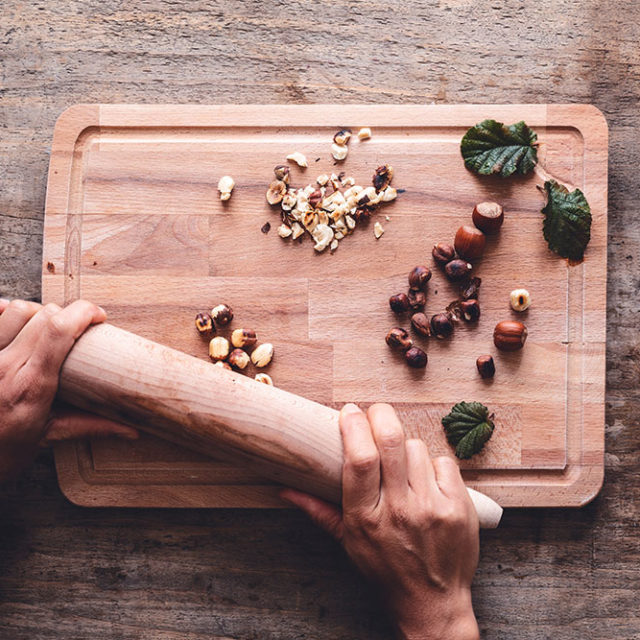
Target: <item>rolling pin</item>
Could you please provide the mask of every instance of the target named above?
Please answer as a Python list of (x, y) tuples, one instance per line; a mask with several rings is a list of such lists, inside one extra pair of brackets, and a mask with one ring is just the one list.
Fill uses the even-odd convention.
[[(58, 397), (75, 406), (136, 427), (204, 454), (243, 463), (271, 480), (305, 491), (335, 503), (340, 503), (343, 456), (337, 411), (280, 389), (264, 384), (107, 324), (100, 324), (90, 328), (80, 337), (64, 362), (61, 372)], [(502, 508), (487, 496), (469, 489), (482, 528), (494, 528), (499, 524)]]

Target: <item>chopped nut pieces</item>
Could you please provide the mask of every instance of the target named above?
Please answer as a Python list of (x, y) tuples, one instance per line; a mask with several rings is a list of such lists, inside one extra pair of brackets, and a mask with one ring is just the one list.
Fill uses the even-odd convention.
[(345, 145), (339, 145), (334, 143), (331, 147), (331, 152), (334, 159), (338, 161), (342, 161), (347, 157), (348, 153), (348, 147)]
[(374, 225), (374, 235), (378, 240), (384, 233), (384, 229), (380, 223), (381, 222), (376, 222)]
[(283, 224), (279, 226), (277, 231), (279, 236), (282, 238), (287, 238), (291, 236), (292, 234), (292, 228), (285, 224)]
[(273, 380), (272, 379), (268, 374), (264, 373), (258, 373), (255, 377), (256, 381), (270, 386), (274, 386)]
[(371, 138), (371, 129), (368, 127), (363, 127), (358, 131), (357, 135), (358, 139), (362, 141)]
[(274, 205), (280, 203), (287, 191), (287, 186), (284, 182), (279, 180), (275, 180), (270, 184), (266, 193), (266, 197), (267, 201), (270, 205)]
[(218, 190), (220, 193), (220, 200), (225, 201), (229, 200), (231, 196), (231, 193), (235, 185), (235, 182), (231, 176), (223, 176), (219, 181), (218, 186)]
[(209, 346), (209, 355), (212, 360), (217, 361), (226, 359), (229, 354), (230, 350), (230, 346), (228, 341), (225, 337), (217, 336), (210, 341)]
[(269, 343), (263, 343), (255, 348), (251, 355), (251, 360), (255, 366), (262, 368), (267, 366), (271, 361), (273, 356), (274, 350), (273, 345)]
[(301, 153), (296, 151), (296, 152), (289, 154), (286, 158), (286, 160), (293, 161), (299, 166), (304, 168), (308, 167), (307, 159), (305, 155)]
[(347, 145), (352, 135), (351, 129), (344, 129), (339, 131), (334, 135), (333, 140), (336, 145), (342, 146)]
[(289, 184), (290, 178), (290, 170), (289, 166), (285, 165), (277, 165), (274, 169), (274, 173), (277, 180), (284, 182), (285, 184)]
[(526, 289), (521, 288), (513, 290), (510, 294), (510, 305), (515, 311), (522, 312), (528, 309), (531, 304), (531, 297), (529, 293)]

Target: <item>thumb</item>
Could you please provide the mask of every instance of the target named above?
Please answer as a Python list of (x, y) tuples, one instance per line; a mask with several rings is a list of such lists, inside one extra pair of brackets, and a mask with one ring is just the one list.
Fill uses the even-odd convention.
[(133, 428), (93, 414), (70, 408), (56, 409), (50, 418), (41, 444), (47, 445), (60, 441), (86, 438), (115, 436), (129, 440), (134, 440), (138, 438), (138, 432)]
[(282, 499), (296, 506), (306, 513), (313, 522), (332, 536), (339, 542), (342, 542), (343, 534), (343, 529), (342, 514), (339, 508), (334, 505), (310, 495), (299, 491), (287, 488), (280, 491), (279, 494)]

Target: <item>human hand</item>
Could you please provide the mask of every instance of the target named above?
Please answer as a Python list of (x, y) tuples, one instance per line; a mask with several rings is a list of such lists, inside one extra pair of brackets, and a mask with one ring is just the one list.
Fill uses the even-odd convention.
[(406, 439), (400, 422), (391, 405), (375, 404), (365, 414), (356, 405), (348, 404), (340, 412), (340, 423), (344, 452), (342, 510), (315, 497), (290, 489), (281, 491), (282, 498), (300, 507), (317, 524), (337, 539), (363, 574), (376, 584), (397, 626), (400, 638), (408, 639), (468, 640), (480, 638), (471, 602), (471, 583), (477, 567), (479, 552), (478, 518), (455, 462), (446, 456), (431, 460), (425, 442), (417, 439)]
[(103, 418), (59, 405), (51, 409), (58, 386), (60, 368), (76, 339), (92, 324), (104, 321), (106, 316), (104, 310), (86, 301), (76, 301), (63, 309), (54, 303), (43, 306), (36, 303), (18, 300), (11, 302), (0, 298), (0, 482), (9, 479), (30, 463), (35, 455), (39, 444), (74, 438), (114, 435), (134, 440), (138, 435), (136, 430)]

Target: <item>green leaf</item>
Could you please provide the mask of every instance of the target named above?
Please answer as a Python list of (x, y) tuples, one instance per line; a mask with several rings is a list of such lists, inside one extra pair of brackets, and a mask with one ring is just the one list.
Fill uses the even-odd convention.
[(453, 406), (450, 413), (441, 419), (449, 443), (455, 447), (455, 453), (458, 458), (466, 459), (482, 450), (485, 444), (492, 436), (494, 429), (494, 424), (490, 417), (488, 408), (479, 402), (466, 402), (462, 401)]
[(545, 181), (544, 188), (547, 195), (547, 205), (541, 210), (545, 217), (543, 228), (543, 234), (548, 243), (550, 249), (560, 255), (573, 261), (581, 261), (590, 238), (590, 231), (592, 218), (589, 205), (583, 193), (578, 188), (570, 192), (566, 187), (553, 180)]
[(537, 150), (534, 145), (537, 140), (537, 134), (530, 129), (524, 121), (508, 126), (494, 120), (487, 119), (471, 128), (467, 131), (462, 139), (460, 147), (465, 164), (468, 169), (482, 175), (498, 174), (504, 178), (515, 173), (526, 174), (532, 170), (537, 163)]

